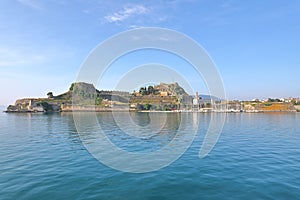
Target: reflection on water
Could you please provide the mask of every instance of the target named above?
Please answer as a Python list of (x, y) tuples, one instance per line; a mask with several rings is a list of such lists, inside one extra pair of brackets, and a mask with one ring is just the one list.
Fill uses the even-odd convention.
[[(130, 151), (140, 151), (145, 152), (158, 150), (172, 141), (175, 137), (183, 136), (187, 130), (196, 130), (197, 126), (193, 126), (197, 123), (192, 115), (188, 115), (179, 113), (138, 113), (132, 112), (128, 113), (124, 112), (114, 113), (106, 112), (104, 113), (75, 113), (79, 120), (77, 128), (82, 130), (83, 134), (81, 135), (83, 140), (91, 140), (89, 139), (101, 140), (102, 135), (98, 133), (103, 131), (103, 132), (110, 141), (121, 148)], [(191, 128), (189, 125), (190, 123), (195, 123)], [(97, 120), (92, 119), (94, 114)], [(183, 119), (185, 123), (181, 123)]]
[[(138, 126), (143, 127), (145, 127), (151, 124), (151, 128), (156, 131), (157, 134), (161, 133), (168, 133), (175, 132), (179, 128), (181, 121), (181, 113), (166, 113), (136, 112), (129, 112), (131, 120)], [(118, 115), (122, 115), (122, 113), (118, 113)]]
[(133, 114), (128, 112), (108, 113), (78, 113), (74, 114), (75, 123), (82, 142), (91, 154), (101, 162), (115, 169), (129, 172), (140, 173), (159, 169), (166, 166), (180, 157), (192, 143), (197, 132), (197, 127), (192, 126), (195, 124), (194, 115), (185, 113), (137, 113)]
[(151, 121), (150, 114), (149, 112), (143, 112), (145, 113), (137, 112), (130, 112), (130, 116), (133, 121), (133, 122), (139, 126), (144, 127), (150, 124)]

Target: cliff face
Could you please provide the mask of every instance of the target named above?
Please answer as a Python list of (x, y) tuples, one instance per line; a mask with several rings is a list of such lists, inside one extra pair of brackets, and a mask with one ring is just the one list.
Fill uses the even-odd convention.
[(72, 102), (72, 100), (74, 104), (85, 104), (94, 105), (96, 100), (96, 105), (100, 106), (101, 102), (99, 101), (105, 100), (125, 103), (129, 101), (130, 96), (129, 92), (115, 91), (104, 91), (102, 90), (100, 91), (95, 88), (94, 85), (86, 83), (81, 82), (79, 83), (73, 83), (70, 88), (69, 91), (63, 94), (56, 97), (55, 98), (63, 99), (68, 100)]

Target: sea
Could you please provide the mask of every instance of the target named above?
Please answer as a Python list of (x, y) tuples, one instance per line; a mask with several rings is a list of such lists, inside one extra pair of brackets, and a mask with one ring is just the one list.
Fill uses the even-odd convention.
[[(49, 200), (57, 199), (72, 200), (86, 199), (133, 200), (152, 200), (228, 199), (300, 199), (300, 113), (161, 113), (137, 113), (130, 115), (131, 121), (122, 122), (124, 113), (84, 113), (81, 117), (87, 127), (78, 132), (78, 125), (72, 113), (0, 113), (0, 200), (8, 199)], [(148, 160), (144, 163), (118, 159), (121, 156), (110, 156), (116, 163), (120, 162), (125, 168), (111, 167), (109, 163), (102, 160), (89, 149), (89, 145), (94, 141), (101, 146), (104, 137), (98, 137), (97, 132), (89, 126), (90, 119), (98, 119), (98, 125), (105, 134), (110, 142), (125, 152), (147, 155), (160, 150), (167, 146), (174, 140), (187, 139), (181, 135), (194, 134), (193, 140), (189, 143), (180, 143), (176, 144), (188, 145), (178, 157), (167, 164), (147, 171), (135, 171), (135, 169), (146, 169), (152, 159)], [(200, 158), (199, 153), (207, 133), (211, 120), (212, 115), (226, 115), (224, 126), (216, 144), (206, 157)], [(102, 149), (100, 153), (113, 150), (108, 147)], [(197, 120), (197, 126), (191, 121), (196, 114)], [(164, 155), (160, 161), (164, 163), (164, 158), (169, 159), (169, 155)], [(163, 126), (156, 126), (152, 122), (163, 123)], [(178, 150), (178, 146), (174, 145), (174, 153)], [(87, 141), (84, 134), (90, 135)]]

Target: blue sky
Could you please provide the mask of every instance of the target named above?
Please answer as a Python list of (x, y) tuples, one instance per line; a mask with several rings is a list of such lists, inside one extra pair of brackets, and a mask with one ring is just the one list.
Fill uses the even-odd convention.
[[(214, 61), (223, 79), (228, 99), (246, 99), (276, 97), (300, 97), (299, 77), (300, 73), (300, 1), (295, 0), (283, 1), (272, 0), (258, 1), (220, 0), (212, 1), (208, 0), (138, 1), (60, 0), (1, 0), (0, 5), (0, 71), (1, 75), (0, 84), (0, 103), (5, 105), (14, 103), (15, 99), (25, 97), (44, 97), (48, 91), (52, 91), (56, 94), (66, 91), (69, 87), (70, 83), (75, 81), (81, 65), (91, 50), (106, 39), (125, 30), (142, 27), (160, 27), (173, 29), (191, 37), (204, 47)], [(148, 59), (137, 62), (132, 56), (115, 66), (114, 70), (104, 80), (103, 89), (110, 89), (123, 72), (118, 66), (134, 63), (140, 64), (144, 61), (162, 61), (162, 57), (150, 52)], [(193, 71), (185, 70), (184, 63), (178, 62), (171, 56), (165, 56), (163, 60), (172, 59), (168, 63), (180, 72), (184, 71), (187, 78), (193, 77)], [(192, 80), (193, 88), (201, 93), (207, 93), (202, 81)]]

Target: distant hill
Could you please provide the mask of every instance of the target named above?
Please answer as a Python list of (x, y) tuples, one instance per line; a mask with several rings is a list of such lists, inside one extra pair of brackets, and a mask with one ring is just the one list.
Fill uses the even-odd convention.
[[(220, 98), (213, 96), (209, 95), (199, 94), (199, 98), (203, 99), (204, 100), (212, 100), (210, 99), (215, 100), (222, 100)], [(193, 99), (195, 96), (196, 95), (192, 95)]]

